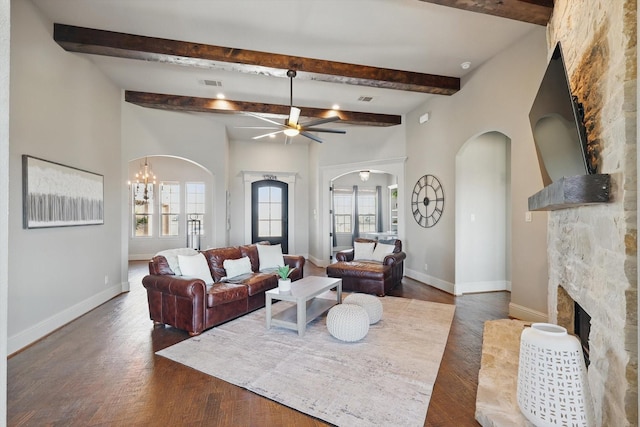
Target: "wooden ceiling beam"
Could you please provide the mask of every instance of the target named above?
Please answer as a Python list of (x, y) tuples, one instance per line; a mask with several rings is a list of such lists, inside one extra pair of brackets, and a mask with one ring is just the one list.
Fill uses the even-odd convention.
[[(287, 105), (269, 104), (250, 102), (186, 96), (161, 94), (132, 91), (125, 91), (125, 101), (139, 106), (164, 110), (232, 114), (240, 114), (247, 112), (269, 116), (287, 117), (291, 108)], [(301, 111), (301, 116), (312, 118), (324, 118), (338, 115), (341, 123), (366, 126), (386, 127), (401, 124), (401, 116), (397, 115), (380, 114), (348, 111), (338, 111), (305, 107), (299, 107)]]
[(125, 58), (247, 73), (286, 77), (286, 71), (290, 69), (297, 71), (297, 79), (314, 80), (363, 86), (444, 95), (451, 95), (460, 90), (460, 78), (389, 69), (256, 51), (151, 37), (73, 26), (56, 23), (54, 27), (54, 40), (67, 51)]
[(425, 2), (476, 12), (507, 18), (539, 25), (546, 26), (551, 16), (554, 5), (554, 0), (475, 0), (471, 1), (467, 0), (420, 0)]

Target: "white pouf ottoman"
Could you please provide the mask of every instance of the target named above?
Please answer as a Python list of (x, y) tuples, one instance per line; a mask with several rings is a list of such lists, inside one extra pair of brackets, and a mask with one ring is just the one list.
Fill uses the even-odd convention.
[(381, 302), (378, 297), (372, 295), (360, 293), (349, 294), (344, 300), (343, 303), (346, 304), (353, 304), (358, 305), (364, 308), (367, 313), (369, 317), (369, 323), (374, 324), (381, 320), (383, 312), (383, 307)]
[(333, 337), (342, 341), (351, 342), (358, 341), (365, 337), (369, 330), (369, 317), (365, 309), (355, 304), (337, 304), (328, 311), (326, 322), (328, 331)]

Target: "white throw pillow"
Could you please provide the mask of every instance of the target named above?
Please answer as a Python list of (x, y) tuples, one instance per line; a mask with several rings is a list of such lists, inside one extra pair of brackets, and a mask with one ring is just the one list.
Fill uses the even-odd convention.
[(373, 252), (372, 258), (373, 260), (383, 262), (386, 255), (393, 253), (394, 249), (395, 249), (395, 245), (379, 243), (377, 243)]
[(250, 259), (247, 257), (243, 257), (239, 259), (228, 259), (224, 260), (223, 265), (226, 272), (226, 278), (229, 279), (245, 274), (252, 273)]
[(354, 260), (373, 260), (373, 254), (375, 243), (373, 242), (360, 242), (356, 241), (354, 244)]
[(260, 266), (260, 271), (271, 269), (276, 269), (276, 268), (284, 266), (284, 260), (282, 251), (281, 244), (273, 245), (267, 245), (259, 244), (255, 246), (257, 246)]
[(198, 253), (197, 255), (193, 256), (177, 255), (180, 269), (182, 271), (182, 275), (186, 276), (195, 277), (203, 280), (208, 285), (213, 284), (214, 281), (211, 275), (207, 261), (202, 253)]
[(175, 249), (170, 249), (161, 251), (156, 254), (156, 256), (164, 256), (167, 260), (169, 266), (176, 276), (182, 275), (178, 260), (178, 255), (195, 256), (199, 252), (192, 248), (177, 248)]

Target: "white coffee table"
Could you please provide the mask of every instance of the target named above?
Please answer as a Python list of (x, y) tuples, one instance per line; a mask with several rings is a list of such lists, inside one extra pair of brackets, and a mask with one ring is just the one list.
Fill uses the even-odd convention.
[[(305, 332), (307, 323), (329, 310), (333, 306), (342, 302), (342, 279), (316, 276), (308, 276), (291, 283), (291, 293), (282, 293), (276, 288), (265, 292), (266, 326), (269, 330), (272, 325), (297, 330), (299, 336), (303, 336)], [(295, 306), (290, 307), (274, 315), (272, 313), (272, 303), (273, 299), (294, 302)], [(337, 301), (321, 298), (316, 298), (318, 295), (335, 288), (337, 292)]]

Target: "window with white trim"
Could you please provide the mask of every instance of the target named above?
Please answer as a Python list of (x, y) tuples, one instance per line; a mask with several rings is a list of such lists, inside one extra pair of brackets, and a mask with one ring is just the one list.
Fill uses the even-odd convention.
[(180, 184), (177, 182), (161, 182), (159, 186), (160, 188), (160, 236), (179, 236), (180, 212)]
[(148, 184), (138, 184), (132, 185), (133, 215), (133, 235), (136, 237), (153, 237), (152, 227), (153, 221), (154, 193), (154, 185), (150, 183)]
[[(204, 217), (206, 212), (205, 197), (205, 184), (202, 182), (187, 182), (185, 185), (185, 202), (186, 207), (185, 212), (187, 221), (199, 221), (199, 234), (204, 235)], [(191, 234), (193, 230), (187, 230), (187, 233)]]

